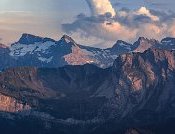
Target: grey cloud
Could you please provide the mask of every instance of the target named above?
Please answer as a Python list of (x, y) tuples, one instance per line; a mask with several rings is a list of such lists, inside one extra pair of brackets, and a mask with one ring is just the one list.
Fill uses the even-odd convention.
[(125, 7), (122, 8), (118, 11), (124, 11), (128, 13), (131, 11), (129, 8)]
[[(159, 21), (155, 21), (150, 18), (149, 16), (145, 15), (141, 15), (135, 14), (133, 10), (132, 12), (131, 10), (126, 8), (123, 8), (118, 11), (117, 10), (117, 15), (113, 17), (110, 16), (113, 16), (109, 13), (104, 14), (106, 15), (92, 16), (87, 16), (84, 14), (79, 14), (74, 22), (62, 24), (62, 28), (64, 32), (69, 33), (74, 33), (78, 32), (82, 34), (81, 35), (86, 37), (93, 36), (109, 41), (114, 40), (112, 41), (119, 39), (123, 37), (125, 32), (128, 33), (127, 36), (130, 32), (134, 34), (134, 30), (138, 30), (139, 32), (135, 34), (135, 36), (132, 36), (133, 40), (135, 40), (136, 36), (141, 33), (145, 31), (141, 31), (143, 30), (147, 30), (147, 28), (145, 28), (145, 24), (149, 26), (154, 25), (154, 29), (158, 28), (162, 29), (163, 24), (173, 24), (173, 20), (175, 19), (175, 13), (170, 11), (168, 12), (159, 11), (151, 9), (149, 10), (152, 15), (159, 17)], [(108, 27), (115, 28), (113, 32), (113, 33), (107, 33), (106, 29), (102, 29), (104, 28), (100, 26), (102, 25), (100, 24), (104, 24)], [(162, 36), (162, 33), (166, 34), (166, 31), (169, 35), (168, 30), (164, 31), (161, 31), (159, 36)], [(126, 13), (127, 14), (123, 16), (119, 15), (121, 11)], [(114, 32), (119, 27), (125, 27), (123, 28), (122, 28), (118, 31)], [(154, 35), (158, 38), (159, 35)], [(149, 31), (147, 31), (144, 33), (149, 33)], [(125, 29), (122, 32), (121, 29)], [(128, 29), (128, 32), (124, 31)], [(116, 24), (115, 27), (112, 25)], [(141, 28), (144, 27), (143, 29)]]
[(134, 16), (132, 23), (134, 22), (137, 23), (143, 23), (141, 24), (146, 23), (151, 23), (152, 21), (150, 17), (143, 15), (138, 15)]
[(106, 15), (95, 16), (91, 16), (89, 17), (83, 14), (81, 14), (77, 15), (76, 19), (77, 18), (73, 23), (62, 24), (62, 29), (66, 32), (68, 33), (77, 31), (78, 30), (84, 30), (89, 31), (90, 29), (88, 28), (93, 28), (94, 26), (94, 24), (102, 24), (106, 21), (110, 21), (110, 18), (112, 21), (111, 16), (111, 14), (109, 13), (104, 14)]
[(78, 16), (77, 20), (72, 23), (62, 24), (62, 28), (66, 33), (71, 34), (75, 32), (81, 32), (81, 35), (87, 37), (92, 36), (90, 35), (96, 36), (100, 38), (105, 38), (97, 34), (101, 31), (100, 30), (99, 24), (103, 24), (107, 20), (106, 16), (102, 16), (94, 17), (95, 16), (90, 17), (84, 16), (82, 17)]
[(152, 9), (150, 9), (150, 12), (154, 15), (159, 17), (160, 18), (160, 22), (164, 22), (171, 21), (174, 19), (175, 19), (175, 13), (173, 11), (163, 12), (165, 11), (160, 11)]

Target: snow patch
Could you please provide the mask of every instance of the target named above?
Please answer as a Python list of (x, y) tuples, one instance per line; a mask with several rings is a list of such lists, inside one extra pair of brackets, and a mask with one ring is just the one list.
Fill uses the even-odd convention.
[(163, 41), (161, 42), (163, 43), (171, 43), (171, 40), (165, 40)]
[(34, 54), (36, 52), (41, 52), (46, 54), (47, 50), (52, 46), (57, 44), (56, 43), (49, 41), (43, 43), (39, 42), (36, 42), (38, 43), (26, 45), (18, 43), (15, 44), (10, 47), (10, 56), (18, 56), (16, 57), (24, 56), (29, 53), (30, 54)]
[(49, 63), (50, 62), (52, 61), (53, 57), (53, 56), (49, 58), (39, 57), (38, 58), (40, 61)]
[(119, 46), (124, 47), (126, 49), (130, 50), (131, 52), (131, 47), (123, 43), (120, 43)]

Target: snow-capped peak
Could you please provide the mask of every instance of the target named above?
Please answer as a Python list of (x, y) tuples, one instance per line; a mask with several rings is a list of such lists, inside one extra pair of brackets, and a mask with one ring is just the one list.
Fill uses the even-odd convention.
[(112, 48), (112, 49), (116, 51), (116, 50), (119, 51), (125, 51), (126, 50), (131, 51), (132, 47), (132, 45), (124, 41), (120, 40), (118, 40)]
[(25, 33), (23, 34), (22, 35), (18, 42), (16, 43), (28, 45), (30, 44), (34, 44), (39, 42), (43, 43), (49, 41), (54, 42), (56, 41), (50, 38), (46, 38), (38, 36), (37, 36), (30, 34)]
[(113, 48), (119, 46), (125, 46), (132, 45), (124, 41), (120, 40), (119, 40), (115, 43), (117, 44), (114, 44)]
[(30, 34), (24, 33), (24, 35), (23, 33), (21, 37), (18, 42), (18, 43), (23, 44), (30, 45), (28, 44), (33, 44), (37, 42), (40, 42), (44, 39), (41, 37)]
[(8, 49), (10, 49), (10, 53), (8, 53), (12, 56), (18, 56), (16, 57), (25, 56), (27, 54), (35, 54), (37, 53), (38, 55), (43, 54), (47, 54), (49, 52), (49, 48), (53, 47), (51, 46), (56, 46), (57, 44), (58, 43), (54, 40), (49, 38), (45, 38), (29, 34), (26, 34), (26, 33), (22, 35), (18, 42), (12, 44), (10, 48)]

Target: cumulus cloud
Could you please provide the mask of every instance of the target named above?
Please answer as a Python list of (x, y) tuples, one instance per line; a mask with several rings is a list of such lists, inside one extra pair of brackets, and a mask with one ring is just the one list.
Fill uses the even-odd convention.
[(112, 6), (109, 0), (86, 0), (91, 10), (91, 11), (92, 16), (104, 15), (105, 13), (109, 13), (113, 16), (117, 15), (116, 14), (115, 10)]
[(109, 0), (86, 0), (88, 4), (91, 11), (91, 16), (87, 16), (83, 14), (78, 15), (75, 21), (72, 23), (63, 24), (62, 27), (65, 32), (70, 33), (81, 33), (82, 36), (87, 37), (94, 37), (108, 41), (115, 41), (118, 39), (120, 39), (128, 41), (132, 41), (139, 37), (139, 36), (143, 36), (149, 38), (161, 39), (165, 36), (175, 36), (175, 23), (174, 18), (175, 20), (175, 14), (172, 12), (164, 12), (153, 10), (147, 9), (146, 7), (142, 7), (138, 9), (133, 11), (125, 8), (121, 9), (122, 10), (115, 11), (111, 4)]
[(158, 21), (160, 19), (158, 17), (150, 13), (150, 11), (145, 7), (141, 7), (137, 12), (136, 10), (136, 14), (139, 15), (144, 15), (149, 17), (154, 21)]

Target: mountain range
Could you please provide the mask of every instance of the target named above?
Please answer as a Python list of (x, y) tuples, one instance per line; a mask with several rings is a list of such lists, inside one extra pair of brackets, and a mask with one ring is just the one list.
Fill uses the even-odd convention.
[(19, 41), (13, 44), (9, 47), (1, 47), (0, 52), (2, 63), (1, 63), (0, 84), (0, 124), (0, 128), (3, 134), (19, 133), (32, 134), (99, 134), (166, 134), (174, 134), (175, 130), (175, 78), (175, 38), (166, 38), (161, 41), (151, 40), (141, 37), (135, 43), (130, 44), (120, 40), (110, 48), (102, 49), (79, 45), (69, 36), (65, 35), (58, 41), (47, 38), (38, 37), (33, 35), (23, 34)]
[(2, 70), (7, 68), (24, 66), (47, 67), (52, 68), (57, 67), (61, 67), (65, 65), (83, 65), (88, 63), (96, 65), (102, 68), (106, 68), (111, 66), (116, 58), (121, 54), (132, 52), (143, 52), (150, 48), (162, 48), (167, 50), (171, 50), (175, 49), (175, 38), (166, 38), (159, 42), (159, 41), (152, 39), (148, 39), (141, 36), (135, 43), (131, 44), (121, 40), (119, 40), (110, 48), (103, 49), (86, 46), (80, 45), (75, 42), (70, 36), (64, 35), (60, 40), (56, 41), (49, 38), (45, 38), (28, 34), (23, 34), (18, 42), (12, 43), (10, 47), (5, 47), (5, 45), (0, 45), (0, 63), (1, 61), (0, 70)]

